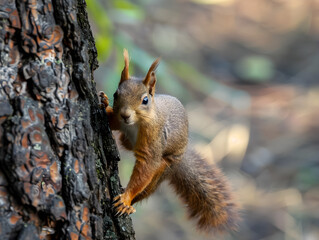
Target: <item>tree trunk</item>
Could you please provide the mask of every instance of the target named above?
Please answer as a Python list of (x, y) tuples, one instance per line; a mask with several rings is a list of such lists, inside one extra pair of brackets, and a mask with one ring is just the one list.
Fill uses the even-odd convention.
[(93, 78), (93, 70), (97, 68), (96, 51), (85, 8), (85, 0), (0, 0), (0, 174), (0, 239), (135, 239), (131, 221), (128, 216), (116, 217), (113, 212), (111, 199), (121, 192), (118, 175), (117, 163), (119, 155), (108, 124), (106, 113), (99, 108), (97, 95)]

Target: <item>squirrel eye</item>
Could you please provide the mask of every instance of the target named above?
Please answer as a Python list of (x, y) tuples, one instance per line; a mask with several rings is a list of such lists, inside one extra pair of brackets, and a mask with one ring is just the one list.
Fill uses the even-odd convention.
[(113, 96), (115, 100), (118, 96), (117, 90), (113, 95)]
[(146, 105), (148, 102), (148, 97), (146, 95), (143, 99), (142, 104)]

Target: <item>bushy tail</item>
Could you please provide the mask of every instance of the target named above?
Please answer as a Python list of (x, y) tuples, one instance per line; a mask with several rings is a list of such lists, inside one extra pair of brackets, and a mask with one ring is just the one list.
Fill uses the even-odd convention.
[(238, 211), (238, 207), (233, 198), (227, 180), (219, 168), (215, 165), (210, 165), (194, 150), (188, 147), (183, 160), (175, 166), (172, 166), (173, 173), (171, 176), (170, 182), (173, 186), (180, 197), (187, 206), (190, 218), (197, 220), (198, 228), (207, 232), (214, 230), (236, 230), (239, 218)]

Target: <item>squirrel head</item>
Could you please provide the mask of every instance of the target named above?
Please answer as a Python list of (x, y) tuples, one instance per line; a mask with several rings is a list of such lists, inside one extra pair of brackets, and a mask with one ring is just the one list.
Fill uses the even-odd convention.
[(154, 61), (148, 71), (145, 78), (138, 79), (140, 78), (131, 77), (129, 74), (129, 57), (128, 53), (125, 48), (123, 53), (124, 57), (124, 61), (125, 65), (121, 75), (121, 77), (117, 91), (113, 94), (114, 98), (113, 110), (120, 122), (127, 125), (131, 125), (145, 121), (148, 122), (151, 118), (154, 113), (154, 100), (155, 88), (156, 80), (155, 71), (159, 63), (159, 58)]

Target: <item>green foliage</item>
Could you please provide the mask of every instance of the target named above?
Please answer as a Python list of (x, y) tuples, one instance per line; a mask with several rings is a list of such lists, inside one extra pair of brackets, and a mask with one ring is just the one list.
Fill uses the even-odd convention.
[(305, 167), (299, 171), (296, 177), (296, 181), (299, 188), (300, 189), (304, 191), (308, 190), (318, 185), (319, 180), (318, 169), (314, 167)]
[(105, 10), (98, 0), (86, 0), (88, 12), (90, 17), (93, 21), (95, 26), (97, 29), (95, 36), (96, 45), (98, 53), (98, 59), (99, 61), (103, 61), (107, 59), (110, 54), (113, 41), (111, 31), (112, 33), (112, 23), (107, 14)]
[(258, 55), (250, 55), (241, 59), (236, 65), (237, 74), (243, 79), (253, 82), (263, 82), (271, 80), (274, 74), (274, 67), (272, 61), (268, 58), (264, 56)]
[(116, 40), (117, 33), (114, 30), (114, 22), (122, 22), (130, 24), (138, 22), (144, 18), (144, 11), (138, 6), (128, 1), (122, 0), (118, 1), (114, 0), (109, 3), (112, 5), (109, 9), (100, 2), (101, 1), (95, 0), (87, 0), (86, 2), (90, 18), (93, 20), (93, 24), (96, 29), (95, 33), (95, 37), (96, 45), (98, 53), (98, 60), (102, 62), (107, 60), (111, 53), (112, 48), (117, 45)]
[(132, 2), (121, 0), (118, 1), (116, 0), (113, 1), (114, 7), (114, 11), (113, 9), (114, 15), (115, 16), (116, 16), (117, 21), (119, 21), (127, 23), (137, 22), (144, 19), (144, 11), (139, 6), (132, 3)]
[(246, 92), (229, 87), (221, 84), (206, 76), (201, 73), (196, 69), (187, 63), (180, 61), (175, 61), (170, 64), (175, 75), (177, 75), (181, 81), (184, 81), (190, 88), (195, 90), (201, 93), (205, 96), (213, 96), (218, 99), (231, 105), (236, 108), (244, 109), (250, 107), (250, 98)]

